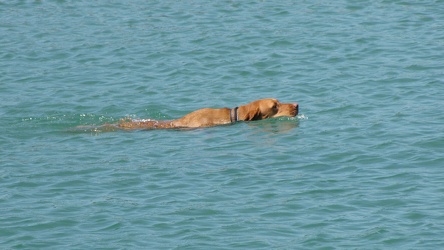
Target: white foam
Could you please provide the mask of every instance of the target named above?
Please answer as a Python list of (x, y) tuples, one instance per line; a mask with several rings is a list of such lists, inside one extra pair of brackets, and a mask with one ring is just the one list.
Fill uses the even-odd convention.
[(148, 119), (134, 119), (131, 121), (136, 122), (145, 122), (154, 121), (156, 120)]

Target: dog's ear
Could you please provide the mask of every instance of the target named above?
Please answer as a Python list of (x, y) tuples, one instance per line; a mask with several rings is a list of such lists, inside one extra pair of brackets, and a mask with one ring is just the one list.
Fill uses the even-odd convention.
[(259, 106), (258, 105), (250, 104), (246, 104), (248, 105), (240, 106), (239, 109), (241, 115), (240, 119), (246, 121), (261, 120), (262, 118), (262, 117)]

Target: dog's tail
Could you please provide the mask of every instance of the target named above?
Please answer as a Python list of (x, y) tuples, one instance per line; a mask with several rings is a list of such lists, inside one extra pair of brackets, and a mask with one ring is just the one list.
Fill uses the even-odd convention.
[(110, 132), (120, 130), (126, 130), (149, 129), (165, 129), (176, 128), (173, 123), (173, 120), (163, 120), (157, 121), (159, 120), (143, 119), (134, 119), (126, 118), (121, 120), (117, 123), (107, 123), (100, 125), (89, 125), (77, 126), (69, 131), (76, 132)]
[(162, 120), (140, 119), (122, 119), (116, 126), (121, 129), (127, 130), (136, 129), (162, 129), (175, 128), (175, 127), (172, 120)]

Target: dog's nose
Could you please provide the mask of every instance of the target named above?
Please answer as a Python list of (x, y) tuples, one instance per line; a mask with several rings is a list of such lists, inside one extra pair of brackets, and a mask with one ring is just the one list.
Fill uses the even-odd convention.
[(299, 113), (299, 107), (298, 103), (293, 103), (295, 109), (296, 115)]

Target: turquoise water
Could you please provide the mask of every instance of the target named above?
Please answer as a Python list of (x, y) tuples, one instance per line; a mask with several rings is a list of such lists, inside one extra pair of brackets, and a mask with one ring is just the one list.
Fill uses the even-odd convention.
[[(444, 97), (444, 1), (60, 1), (0, 1), (0, 234), (1, 249), (392, 249), (438, 249), (444, 245)], [(75, 126), (113, 123), (124, 117), (163, 119), (172, 119), (203, 107), (234, 107), (264, 97), (273, 97), (285, 102), (299, 102), (300, 114), (295, 118), (282, 118), (203, 129), (99, 132), (75, 130)]]

